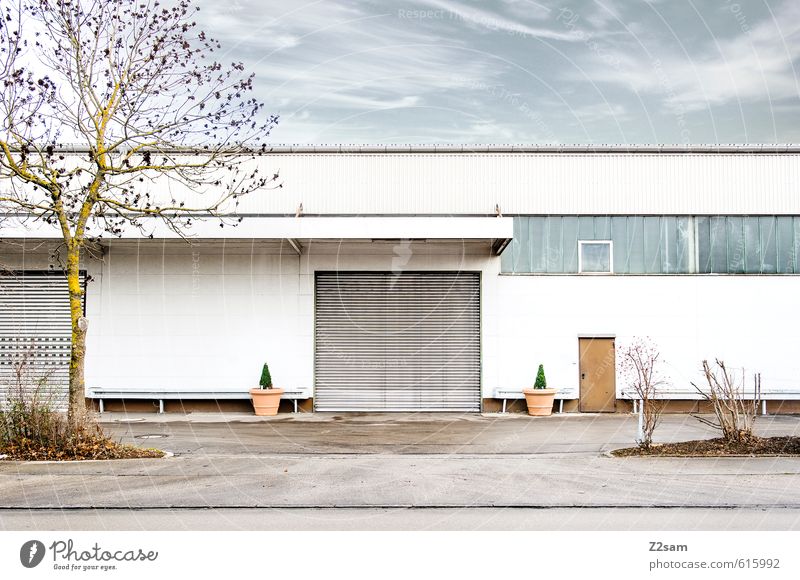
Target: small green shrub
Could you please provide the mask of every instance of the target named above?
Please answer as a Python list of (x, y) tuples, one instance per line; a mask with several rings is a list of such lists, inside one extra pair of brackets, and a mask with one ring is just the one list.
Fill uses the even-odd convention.
[(262, 389), (272, 389), (272, 381), (270, 372), (267, 363), (265, 363), (262, 370), (261, 377), (259, 381), (259, 385), (260, 385)]
[(536, 379), (534, 385), (533, 389), (546, 389), (547, 385), (544, 371), (543, 364), (540, 364), (538, 368)]

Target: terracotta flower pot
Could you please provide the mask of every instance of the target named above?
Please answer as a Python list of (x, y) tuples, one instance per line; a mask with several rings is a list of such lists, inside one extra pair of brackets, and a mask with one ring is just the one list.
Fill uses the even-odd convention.
[(276, 387), (271, 389), (250, 389), (250, 392), (256, 416), (272, 416), (277, 415), (281, 396), (285, 391)]
[(557, 389), (550, 388), (544, 389), (522, 389), (525, 396), (529, 415), (536, 416), (548, 416), (552, 414), (554, 399)]

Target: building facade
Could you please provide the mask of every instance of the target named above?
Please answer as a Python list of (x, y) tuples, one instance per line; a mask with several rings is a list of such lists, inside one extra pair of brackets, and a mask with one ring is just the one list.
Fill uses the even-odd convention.
[[(616, 352), (637, 337), (649, 337), (659, 347), (671, 385), (662, 393), (680, 409), (696, 409), (702, 360), (724, 359), (730, 366), (760, 372), (769, 413), (800, 410), (800, 372), (794, 330), (800, 320), (800, 147), (596, 148), (278, 148), (259, 159), (265, 170), (279, 172), (282, 189), (253, 193), (238, 201), (239, 226), (220, 228), (217, 219), (197, 220), (188, 242), (154, 223), (152, 240), (136, 230), (99, 242), (86, 253), (87, 390), (165, 393), (190, 401), (200, 393), (242, 394), (257, 384), (262, 363), (269, 363), (275, 385), (303, 393), (305, 411), (495, 411), (504, 392), (531, 386), (540, 362), (567, 411), (608, 412), (629, 410), (631, 394), (620, 373)], [(19, 352), (32, 343), (55, 379), (63, 380), (69, 345), (69, 320), (56, 231), (7, 218), (1, 228), (0, 261), (7, 270), (0, 281), (0, 354), (6, 374)]]

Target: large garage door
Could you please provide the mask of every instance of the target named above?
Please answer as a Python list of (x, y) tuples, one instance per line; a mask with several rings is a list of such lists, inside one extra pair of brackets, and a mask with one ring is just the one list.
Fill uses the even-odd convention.
[(320, 273), (316, 274), (315, 409), (321, 411), (480, 411), (480, 279), (477, 273), (369, 273)]
[[(34, 385), (45, 378), (39, 395), (48, 397), (55, 408), (63, 408), (67, 401), (71, 335), (68, 286), (64, 274), (36, 273), (0, 274), (0, 386), (0, 398), (4, 398), (9, 388), (23, 388), (30, 392)], [(22, 370), (22, 380), (16, 379)]]

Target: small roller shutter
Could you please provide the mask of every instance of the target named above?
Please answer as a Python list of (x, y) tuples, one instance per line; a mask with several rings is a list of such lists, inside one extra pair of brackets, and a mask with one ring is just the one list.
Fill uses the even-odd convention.
[(36, 273), (20, 273), (0, 275), (0, 383), (2, 387), (1, 397), (5, 397), (8, 388), (16, 388), (16, 373), (22, 360), (27, 360), (27, 379), (22, 386), (29, 388), (40, 379), (47, 377), (45, 388), (39, 395), (50, 397), (55, 408), (65, 408), (67, 401), (69, 364), (70, 358), (71, 332), (68, 286), (64, 274)]
[(384, 273), (317, 273), (315, 289), (315, 408), (319, 411), (439, 411), (480, 412), (480, 278), (478, 273), (438, 273), (434, 272)]

